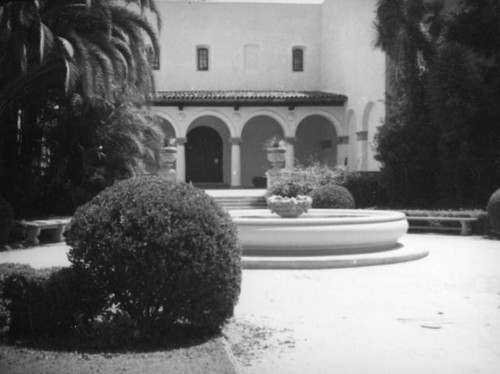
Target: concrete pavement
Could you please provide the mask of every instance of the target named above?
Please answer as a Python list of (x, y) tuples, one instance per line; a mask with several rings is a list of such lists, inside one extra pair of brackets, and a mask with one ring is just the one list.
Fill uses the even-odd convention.
[[(225, 334), (239, 363), (243, 374), (286, 373), (397, 374), (401, 373), (464, 374), (495, 374), (500, 372), (500, 242), (473, 236), (469, 237), (431, 234), (408, 234), (400, 242), (429, 250), (429, 256), (420, 260), (398, 264), (366, 267), (319, 270), (244, 270), (241, 296), (233, 320), (225, 330)], [(63, 245), (49, 245), (26, 250), (0, 252), (0, 262), (11, 261), (29, 263), (35, 267), (67, 264), (66, 253), (67, 247)]]
[(233, 321), (225, 331), (245, 374), (284, 373), (329, 373), (420, 374), (424, 373), (463, 374), (468, 373), (494, 374), (500, 372), (500, 241), (489, 240), (478, 237), (409, 234), (403, 238), (402, 243), (429, 248), (429, 256), (421, 260), (391, 265), (323, 270), (244, 270), (242, 292)]

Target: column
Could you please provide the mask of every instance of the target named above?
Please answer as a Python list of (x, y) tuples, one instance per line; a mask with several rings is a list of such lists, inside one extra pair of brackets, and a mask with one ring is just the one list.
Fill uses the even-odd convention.
[(367, 166), (368, 138), (368, 131), (359, 131), (357, 132), (356, 132), (358, 144), (358, 157), (356, 171), (367, 171)]
[(240, 147), (241, 142), (241, 138), (230, 138), (231, 148), (231, 187), (241, 187), (241, 145)]
[(287, 137), (286, 140), (288, 144), (287, 147), (287, 151), (285, 163), (285, 168), (291, 170), (294, 168), (295, 164), (295, 147), (294, 145), (296, 141), (296, 137)]
[(185, 144), (188, 140), (185, 138), (178, 138), (176, 139), (177, 151), (177, 158), (176, 162), (177, 176), (177, 182), (185, 182), (186, 174), (186, 161), (185, 148)]
[(338, 149), (337, 150), (337, 165), (342, 166), (348, 166), (349, 162), (348, 158), (349, 156), (349, 136), (339, 136), (337, 140), (337, 145)]

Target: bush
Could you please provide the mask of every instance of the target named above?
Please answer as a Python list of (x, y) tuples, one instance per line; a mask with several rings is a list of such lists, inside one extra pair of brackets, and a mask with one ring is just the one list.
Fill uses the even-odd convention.
[(488, 202), (487, 206), (488, 218), (489, 216), (490, 230), (494, 233), (500, 235), (500, 189), (493, 193)]
[(389, 203), (387, 193), (383, 185), (381, 175), (379, 172), (362, 172), (360, 173), (353, 173), (348, 175), (345, 186), (352, 194), (356, 202), (356, 206), (359, 208), (376, 207), (385, 206)]
[(95, 282), (101, 286), (108, 298), (108, 308), (114, 307), (126, 318), (130, 318), (137, 326), (139, 334), (147, 333), (153, 330), (174, 328), (180, 324), (197, 328), (202, 333), (211, 333), (218, 330), (231, 317), (240, 292), (241, 274), (241, 248), (237, 238), (236, 227), (227, 213), (207, 194), (189, 185), (170, 183), (159, 177), (149, 176), (126, 180), (107, 188), (92, 200), (77, 210), (65, 235), (67, 243), (72, 247), (68, 256), (75, 266), (84, 269)]
[(316, 162), (310, 166), (306, 167), (298, 165), (292, 170), (283, 170), (279, 176), (273, 178), (266, 196), (276, 195), (284, 197), (296, 197), (299, 195), (306, 195), (316, 188), (326, 185), (335, 184), (343, 184), (346, 179), (346, 172), (344, 168), (339, 167), (335, 168), (331, 168), (327, 165), (322, 165)]
[(92, 286), (92, 281), (78, 268), (49, 268), (37, 270), (26, 265), (10, 264), (3, 264), (1, 270), (0, 287), (2, 304), (4, 313), (1, 321), (8, 325), (8, 335), (14, 338), (20, 336), (35, 338), (68, 335), (76, 328), (80, 328), (90, 323), (103, 307), (104, 299), (98, 289)]
[(11, 205), (4, 198), (0, 196), (0, 244), (5, 243), (9, 239), (9, 235), (12, 227), (14, 223), (14, 211)]
[(267, 193), (267, 196), (277, 195), (283, 197), (296, 197), (300, 195), (306, 195), (310, 192), (311, 188), (292, 181), (275, 181), (272, 185)]
[(347, 177), (347, 173), (345, 167), (335, 167), (333, 168), (325, 164), (321, 164), (315, 160), (311, 165), (305, 166), (297, 165), (291, 172), (291, 176), (292, 180), (306, 184), (311, 186), (311, 189), (326, 185), (334, 184), (341, 185), (345, 183)]
[(310, 193), (310, 195), (313, 201), (312, 206), (313, 208), (334, 209), (351, 209), (355, 207), (355, 202), (354, 198), (350, 192), (344, 187), (331, 184), (333, 185), (322, 186), (317, 188)]
[(8, 331), (8, 325), (10, 321), (10, 313), (8, 308), (9, 302), (8, 300), (4, 298), (4, 286), (5, 280), (11, 275), (17, 272), (34, 272), (35, 270), (28, 265), (24, 265), (12, 263), (2, 263), (0, 266), (0, 330), (2, 333)]

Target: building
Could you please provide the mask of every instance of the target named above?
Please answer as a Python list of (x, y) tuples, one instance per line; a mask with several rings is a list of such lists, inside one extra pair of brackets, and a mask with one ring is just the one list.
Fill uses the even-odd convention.
[(263, 146), (264, 141), (274, 135), (288, 139), (286, 167), (292, 167), (295, 162), (306, 164), (312, 159), (331, 165), (345, 165), (353, 171), (376, 171), (380, 167), (373, 157), (373, 139), (385, 113), (385, 55), (374, 47), (375, 32), (373, 27), (376, 0), (302, 0), (307, 3), (232, 2), (214, 1), (195, 2), (158, 0), (163, 23), (160, 37), (161, 49), (155, 72), (157, 89), (153, 109), (162, 119), (163, 129), (178, 138), (177, 179), (206, 186), (253, 187), (254, 177), (263, 177), (269, 166)]

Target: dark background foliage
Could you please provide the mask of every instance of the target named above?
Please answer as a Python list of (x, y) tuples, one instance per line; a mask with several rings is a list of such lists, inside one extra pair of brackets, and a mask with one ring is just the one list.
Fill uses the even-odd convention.
[(398, 2), (387, 0), (380, 0), (376, 25), (379, 37), (378, 44), (391, 58), (390, 83), (388, 90), (388, 112), (384, 123), (377, 136), (377, 158), (382, 164), (382, 177), (392, 206), (439, 208), (450, 208), (485, 207), (489, 197), (500, 185), (500, 112), (497, 104), (500, 100), (500, 63), (499, 59), (500, 43), (500, 3), (494, 0), (464, 0), (451, 12), (438, 1), (407, 0)]

